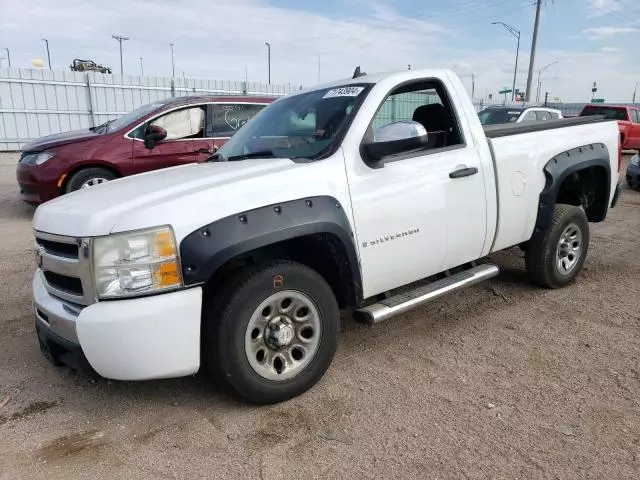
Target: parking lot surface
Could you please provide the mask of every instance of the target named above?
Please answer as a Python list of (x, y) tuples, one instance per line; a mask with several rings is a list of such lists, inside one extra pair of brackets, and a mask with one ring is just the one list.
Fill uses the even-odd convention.
[(244, 479), (353, 478), (570, 479), (638, 479), (640, 470), (640, 193), (625, 188), (620, 203), (603, 224), (592, 225), (591, 246), (584, 271), (573, 286), (549, 292), (530, 285), (524, 275), (522, 253), (518, 248), (492, 256), (504, 272), (496, 279), (373, 327), (356, 324), (346, 316), (339, 352), (323, 380), (307, 394), (282, 404), (258, 408), (235, 399), (211, 384), (205, 373), (184, 379), (131, 383), (92, 379), (48, 363), (39, 352), (30, 304), (30, 280), (34, 269), (31, 224), (34, 209), (18, 201), (14, 173), (17, 154), (0, 154), (0, 453), (0, 479), (187, 479), (204, 478)]

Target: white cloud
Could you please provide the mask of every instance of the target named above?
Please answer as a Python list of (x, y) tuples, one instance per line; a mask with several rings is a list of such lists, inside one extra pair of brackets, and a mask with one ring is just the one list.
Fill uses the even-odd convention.
[[(450, 67), (462, 75), (466, 87), (471, 90), (471, 73), (476, 75), (476, 96), (497, 92), (499, 87), (512, 84), (516, 49), (488, 50), (477, 47), (478, 41), (459, 26), (469, 19), (456, 19), (450, 26), (432, 17), (406, 18), (389, 6), (364, 0), (347, 0), (357, 5), (358, 18), (339, 17), (268, 5), (267, 0), (115, 0), (93, 2), (82, 0), (29, 0), (29, 15), (25, 15), (25, 0), (0, 0), (0, 47), (10, 47), (13, 66), (28, 67), (32, 58), (46, 58), (42, 37), (49, 38), (54, 69), (67, 69), (73, 58), (90, 58), (119, 72), (118, 44), (110, 35), (119, 34), (132, 38), (123, 44), (125, 73), (139, 74), (139, 56), (144, 57), (144, 70), (147, 75), (171, 76), (170, 41), (175, 44), (176, 75), (225, 80), (244, 79), (246, 65), (249, 80), (265, 82), (267, 77), (267, 51), (264, 41), (272, 45), (272, 82), (280, 84), (313, 85), (318, 81), (318, 58), (320, 54), (320, 80), (327, 81), (350, 76), (357, 64), (366, 72), (406, 69), (409, 63), (413, 69)], [(537, 54), (536, 69), (553, 61), (561, 62), (543, 74), (544, 87), (565, 100), (580, 100), (587, 97), (593, 77), (594, 65), (598, 65), (598, 82), (607, 99), (627, 90), (627, 84), (640, 75), (637, 65), (621, 53), (600, 51), (588, 54), (565, 51), (553, 52), (541, 50)], [(521, 47), (517, 87), (525, 89), (528, 62), (527, 47)], [(1, 24), (8, 18), (15, 27), (9, 30)], [(537, 69), (532, 88), (536, 87)], [(488, 29), (488, 35), (499, 33)]]
[(602, 47), (601, 50), (602, 52), (609, 53), (613, 53), (620, 52), (621, 50), (620, 48), (616, 47)]
[(586, 35), (589, 39), (593, 40), (597, 40), (623, 34), (635, 33), (640, 31), (640, 29), (632, 27), (601, 26), (603, 27), (596, 27), (583, 30), (582, 33)]
[(615, 12), (621, 12), (624, 8), (622, 4), (619, 0), (590, 0), (589, 5), (588, 3), (589, 15), (591, 17), (597, 17), (609, 14)]

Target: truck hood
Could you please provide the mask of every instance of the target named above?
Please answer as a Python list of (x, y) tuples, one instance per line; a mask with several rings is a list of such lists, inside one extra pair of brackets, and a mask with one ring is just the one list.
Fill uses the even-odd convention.
[(25, 145), (22, 151), (32, 151), (37, 152), (56, 147), (67, 144), (87, 140), (101, 136), (90, 129), (83, 129), (81, 130), (77, 130), (56, 134), (45, 136), (35, 140)]
[(280, 189), (288, 195), (287, 185), (278, 185), (285, 180), (287, 171), (306, 167), (304, 164), (297, 164), (287, 159), (257, 159), (245, 161), (193, 164), (164, 169), (123, 178), (62, 196), (39, 206), (34, 215), (33, 226), (35, 230), (54, 234), (81, 237), (100, 236), (115, 232), (168, 224), (188, 230), (192, 224), (197, 225), (203, 217), (210, 220), (202, 225), (242, 210), (251, 201), (256, 202), (268, 198), (268, 194), (260, 195), (261, 191)]

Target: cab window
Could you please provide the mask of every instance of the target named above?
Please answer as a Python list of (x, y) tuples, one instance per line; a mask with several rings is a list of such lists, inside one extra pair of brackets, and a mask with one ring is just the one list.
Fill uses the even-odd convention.
[(421, 124), (427, 130), (428, 140), (425, 150), (450, 147), (463, 144), (462, 135), (450, 101), (444, 87), (438, 80), (425, 80), (396, 88), (386, 99), (379, 108), (370, 125), (366, 135), (365, 141), (376, 140), (376, 131), (381, 127), (395, 123), (411, 121)]
[(551, 114), (550, 112), (544, 111), (538, 111), (534, 113), (536, 113), (536, 117), (538, 121), (547, 121), (552, 119)]

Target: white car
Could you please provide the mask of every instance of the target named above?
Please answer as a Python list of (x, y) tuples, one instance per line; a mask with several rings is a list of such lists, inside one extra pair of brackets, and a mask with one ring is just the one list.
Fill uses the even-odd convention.
[(32, 284), (37, 333), (43, 353), (56, 363), (87, 364), (103, 377), (122, 380), (140, 380), (191, 375), (204, 366), (235, 393), (255, 403), (273, 403), (293, 397), (312, 387), (328, 368), (337, 349), (341, 308), (354, 308), (357, 317), (369, 323), (378, 323), (438, 297), (498, 275), (497, 265), (475, 262), (491, 253), (518, 245), (526, 250), (526, 268), (535, 283), (552, 289), (569, 284), (582, 269), (589, 245), (589, 222), (602, 222), (618, 198), (619, 134), (617, 122), (588, 117), (528, 125), (482, 126), (461, 81), (453, 72), (440, 70), (414, 70), (382, 75), (359, 75), (277, 100), (244, 125), (208, 163), (186, 165), (124, 178), (65, 195), (39, 206), (33, 220), (39, 262)]
[(478, 113), (479, 118), (482, 125), (491, 125), (528, 122), (536, 122), (563, 119), (562, 111), (543, 107), (505, 106), (493, 106), (486, 108)]

